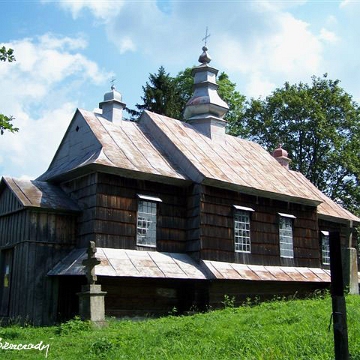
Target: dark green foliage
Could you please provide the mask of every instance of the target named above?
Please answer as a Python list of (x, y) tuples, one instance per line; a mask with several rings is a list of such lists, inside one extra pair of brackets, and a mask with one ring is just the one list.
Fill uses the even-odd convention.
[(0, 134), (3, 135), (5, 130), (12, 132), (17, 132), (19, 129), (13, 126), (13, 125), (11, 122), (15, 119), (11, 116), (9, 117), (2, 114), (0, 114)]
[[(160, 67), (157, 74), (150, 74), (149, 80), (143, 88), (144, 94), (142, 98), (143, 103), (135, 105), (139, 111), (128, 109), (127, 110), (134, 119), (138, 118), (142, 110), (147, 110), (155, 112), (159, 114), (171, 117), (176, 119), (183, 120), (183, 113), (187, 102), (193, 94), (193, 84), (192, 69), (188, 68), (178, 73), (177, 77), (172, 77), (165, 71), (164, 67)], [(235, 90), (236, 84), (231, 82), (227, 74), (223, 72), (219, 75), (218, 80), (219, 89), (218, 90), (220, 96), (229, 106), (229, 110), (225, 117), (226, 121), (234, 121), (242, 115), (245, 97)]]
[(360, 110), (358, 105), (353, 101), (351, 96), (339, 86), (339, 80), (329, 80), (326, 74), (321, 78), (313, 76), (311, 85), (301, 83), (293, 85), (285, 83), (284, 87), (277, 89), (265, 99), (251, 99), (248, 103), (243, 116), (230, 124), (230, 132), (234, 135), (239, 135), (257, 142), (272, 152), (280, 144), (287, 150), (292, 161), (291, 168), (304, 174), (310, 181), (331, 198), (339, 202), (351, 211), (359, 213), (360, 193), (359, 181), (360, 177)]
[[(2, 114), (0, 114), (0, 134), (3, 135), (4, 131), (17, 132), (19, 129), (15, 127), (10, 123), (15, 119), (11, 116), (6, 116)], [(6, 49), (4, 46), (0, 48), (0, 61), (6, 61), (11, 62), (16, 61), (16, 60), (13, 54), (13, 49)]]
[(165, 70), (162, 66), (159, 69), (157, 74), (150, 74), (149, 80), (143, 88), (144, 95), (142, 97), (143, 104), (137, 104), (136, 106), (139, 111), (129, 111), (133, 115), (140, 115), (141, 110), (148, 110), (163, 115), (175, 118), (179, 118), (181, 114), (181, 104), (179, 104), (180, 94), (174, 78), (172, 78)]
[(0, 49), (0, 61), (7, 61), (11, 62), (16, 60), (13, 54), (14, 53), (13, 49), (6, 49), (5, 46), (2, 46)]

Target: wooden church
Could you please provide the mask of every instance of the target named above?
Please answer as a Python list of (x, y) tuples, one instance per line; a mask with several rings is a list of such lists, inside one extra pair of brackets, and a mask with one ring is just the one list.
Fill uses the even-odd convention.
[(306, 294), (329, 286), (329, 231), (340, 231), (345, 257), (350, 259), (346, 277), (358, 286), (358, 271), (353, 228), (360, 220), (324, 195), (300, 173), (290, 170), (287, 152), (280, 147), (270, 154), (256, 143), (227, 135), (223, 118), (229, 106), (217, 94), (216, 69), (209, 65), (210, 59), (204, 46), (199, 65), (193, 69), (194, 92), (184, 111), (185, 122), (145, 111), (137, 122), (125, 121), (121, 114), (125, 106), (120, 93), (113, 88), (106, 94), (98, 112), (77, 110), (47, 171), (36, 179), (29, 181), (3, 177), (0, 186), (0, 317), (24, 319), (37, 325), (48, 324), (73, 317), (79, 310), (78, 293), (87, 280), (83, 263), (90, 241), (95, 242), (98, 263), (94, 268), (98, 283), (105, 293), (105, 314), (109, 316), (128, 316), (150, 314), (165, 314), (175, 307), (179, 312), (220, 306), (226, 295), (240, 301), (253, 296), (268, 298), (275, 295)]

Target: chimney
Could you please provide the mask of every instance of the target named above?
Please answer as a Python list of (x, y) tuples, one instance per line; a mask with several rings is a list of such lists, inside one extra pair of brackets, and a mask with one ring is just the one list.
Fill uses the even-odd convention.
[(283, 166), (288, 169), (289, 169), (289, 164), (291, 161), (290, 157), (289, 159), (288, 156), (288, 152), (282, 148), (282, 145), (279, 145), (279, 147), (273, 151), (272, 156)]
[(184, 117), (188, 123), (194, 126), (197, 130), (210, 138), (221, 135), (225, 135), (226, 121), (223, 119), (229, 107), (220, 97), (217, 92), (218, 86), (216, 82), (216, 78), (218, 70), (208, 65), (210, 63), (211, 59), (207, 52), (207, 46), (202, 47), (203, 52), (199, 58), (200, 65), (196, 67), (192, 70), (192, 75), (194, 78), (194, 83), (193, 87), (194, 93), (187, 103), (184, 112)]
[(122, 95), (116, 90), (114, 85), (111, 86), (111, 91), (104, 94), (104, 101), (99, 104), (99, 108), (102, 109), (102, 116), (108, 120), (114, 123), (120, 123), (122, 120), (122, 114), (124, 107), (125, 109), (126, 104), (122, 102)]

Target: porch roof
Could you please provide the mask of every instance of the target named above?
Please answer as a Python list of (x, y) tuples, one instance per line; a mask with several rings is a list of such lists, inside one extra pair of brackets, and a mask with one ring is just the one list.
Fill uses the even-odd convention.
[[(212, 280), (216, 279), (223, 280), (266, 281), (307, 282), (330, 282), (330, 271), (318, 268), (271, 266), (247, 265), (242, 264), (202, 260), (198, 263), (187, 254), (150, 251), (143, 251), (123, 249), (103, 248), (97, 248), (96, 257), (102, 262), (95, 266), (95, 275), (100, 276), (129, 277), (146, 278), (167, 278), (197, 280)], [(81, 262), (87, 257), (86, 248), (81, 249), (75, 249), (51, 270), (47, 275), (85, 275), (85, 268)]]

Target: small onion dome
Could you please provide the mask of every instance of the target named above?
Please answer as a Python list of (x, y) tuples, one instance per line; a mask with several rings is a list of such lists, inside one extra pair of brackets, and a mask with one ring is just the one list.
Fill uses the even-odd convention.
[(281, 143), (278, 148), (274, 150), (272, 155), (274, 158), (283, 157), (288, 157), (288, 152), (282, 148), (282, 147)]
[(272, 155), (280, 164), (286, 168), (289, 168), (289, 164), (291, 161), (292, 160), (288, 158), (288, 153), (287, 151), (283, 149), (281, 145), (279, 145), (279, 147), (273, 151)]
[(208, 48), (205, 46), (202, 47), (203, 52), (199, 57), (198, 61), (202, 64), (207, 64), (211, 62), (211, 58), (208, 54), (207, 52)]
[[(116, 91), (116, 89), (114, 85), (111, 86), (111, 91), (108, 92), (104, 94), (104, 98), (103, 102), (114, 101), (122, 102), (122, 96), (120, 92)], [(102, 108), (102, 102), (100, 105), (100, 108)]]

